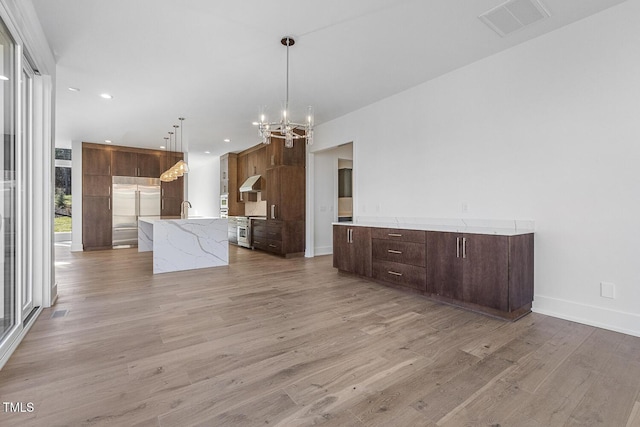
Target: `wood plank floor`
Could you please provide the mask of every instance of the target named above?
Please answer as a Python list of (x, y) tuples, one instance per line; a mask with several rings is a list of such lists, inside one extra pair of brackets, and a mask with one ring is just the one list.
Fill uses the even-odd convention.
[(45, 310), (0, 374), (0, 397), (3, 402), (33, 402), (33, 413), (0, 413), (1, 426), (360, 426), (640, 426), (640, 338), (531, 313), (514, 324), (430, 301), (425, 298), (336, 272), (329, 257), (285, 259), (231, 246), (231, 266), (153, 276), (151, 253), (138, 253), (133, 249), (79, 253), (57, 248), (56, 270), (60, 297), (55, 307)]

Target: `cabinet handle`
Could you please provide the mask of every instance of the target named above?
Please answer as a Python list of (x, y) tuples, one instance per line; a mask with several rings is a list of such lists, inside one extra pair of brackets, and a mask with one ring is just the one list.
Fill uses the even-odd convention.
[(109, 197), (108, 202), (108, 210), (111, 210), (111, 200)]
[(402, 251), (394, 250), (390, 249), (389, 248), (388, 253), (397, 254), (402, 254)]
[(395, 237), (402, 237), (402, 234), (394, 233), (388, 233), (388, 236)]
[(276, 245), (270, 244), (269, 243), (269, 247), (276, 248)]
[(108, 172), (109, 170), (108, 174), (111, 175), (111, 166), (109, 163), (108, 168)]
[(164, 188), (162, 188), (161, 191), (161, 196), (164, 197)]
[(388, 275), (389, 274), (396, 276), (402, 276), (403, 274), (398, 272), (392, 271), (388, 271)]
[(463, 258), (466, 258), (466, 240), (468, 239), (464, 238), (463, 239), (463, 248), (462, 252), (463, 254)]
[(108, 195), (111, 196), (111, 186), (109, 186), (108, 189)]
[(255, 244), (259, 244), (262, 242), (255, 240), (252, 242)]
[(458, 236), (456, 239), (456, 257), (459, 258), (460, 256), (460, 239)]
[(165, 203), (164, 199), (162, 199), (161, 204), (161, 210), (164, 210), (164, 203)]
[(271, 219), (276, 219), (275, 211), (276, 207), (276, 205), (271, 205)]

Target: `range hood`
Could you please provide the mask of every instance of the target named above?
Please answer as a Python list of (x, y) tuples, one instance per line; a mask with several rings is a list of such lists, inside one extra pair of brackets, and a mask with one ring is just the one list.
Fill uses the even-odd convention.
[(250, 192), (254, 193), (261, 192), (261, 175), (255, 175), (248, 178), (240, 187), (239, 192)]

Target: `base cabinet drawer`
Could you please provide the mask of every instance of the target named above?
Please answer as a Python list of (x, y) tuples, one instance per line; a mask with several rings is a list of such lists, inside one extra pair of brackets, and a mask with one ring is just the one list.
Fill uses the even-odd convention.
[(395, 241), (383, 239), (372, 239), (372, 255), (373, 259), (397, 262), (422, 267), (426, 267), (426, 244), (422, 243)]
[(267, 250), (268, 246), (268, 243), (266, 239), (254, 236), (253, 235), (253, 240), (252, 244), (254, 248), (263, 250)]
[(373, 277), (376, 279), (408, 287), (422, 291), (426, 291), (426, 270), (424, 267), (420, 267), (394, 262), (389, 261), (373, 260)]
[(376, 239), (383, 239), (400, 241), (407, 242), (412, 242), (426, 244), (426, 232), (421, 230), (393, 229), (395, 228), (372, 228), (371, 238)]
[(267, 247), (266, 250), (270, 252), (278, 254), (282, 254), (282, 241), (276, 240), (268, 239), (267, 243)]

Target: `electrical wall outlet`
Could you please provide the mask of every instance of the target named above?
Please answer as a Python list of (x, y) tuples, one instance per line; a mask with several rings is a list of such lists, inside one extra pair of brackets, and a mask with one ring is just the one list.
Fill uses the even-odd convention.
[(602, 282), (600, 283), (601, 291), (601, 297), (606, 298), (611, 298), (611, 299), (615, 298), (615, 285), (612, 283), (606, 282)]

